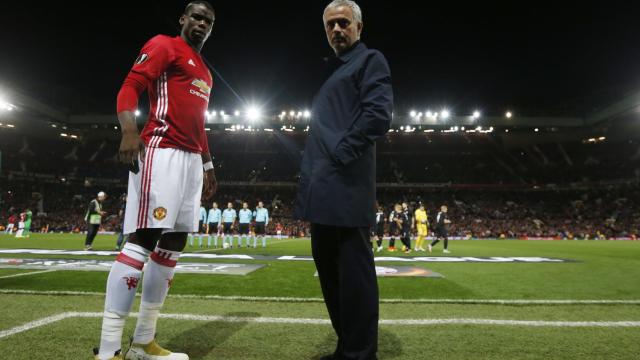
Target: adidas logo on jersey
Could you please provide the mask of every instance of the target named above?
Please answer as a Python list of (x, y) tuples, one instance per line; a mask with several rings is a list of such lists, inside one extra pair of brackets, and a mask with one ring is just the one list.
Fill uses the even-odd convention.
[(189, 59), (188, 64), (192, 66), (196, 67), (196, 66), (195, 62), (191, 59)]

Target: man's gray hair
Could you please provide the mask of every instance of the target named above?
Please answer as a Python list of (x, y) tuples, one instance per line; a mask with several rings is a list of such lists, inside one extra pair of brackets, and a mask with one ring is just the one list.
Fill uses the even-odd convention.
[(327, 9), (334, 8), (342, 6), (346, 6), (352, 9), (353, 19), (356, 22), (362, 23), (362, 13), (361, 9), (358, 4), (354, 1), (350, 0), (334, 0), (329, 4), (327, 6), (324, 12), (326, 13)]

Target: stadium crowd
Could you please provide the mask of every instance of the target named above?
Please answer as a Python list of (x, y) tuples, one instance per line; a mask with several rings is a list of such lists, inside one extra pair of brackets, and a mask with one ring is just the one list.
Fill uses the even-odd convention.
[[(536, 191), (468, 190), (433, 190), (380, 189), (378, 197), (387, 217), (395, 202), (407, 202), (414, 211), (419, 201), (424, 202), (431, 224), (440, 205), (447, 204), (452, 222), (449, 232), (452, 237), (471, 238), (547, 238), (566, 239), (635, 238), (640, 230), (640, 187), (636, 185), (625, 185), (619, 187), (595, 190), (540, 190)], [(85, 214), (87, 204), (97, 192), (92, 189), (82, 189), (76, 192), (68, 190), (48, 192), (46, 196), (36, 192), (35, 198), (5, 197), (0, 215), (0, 225), (5, 226), (10, 215), (19, 213), (28, 207), (34, 212), (33, 231), (66, 232), (81, 232), (86, 230)], [(308, 234), (308, 225), (292, 218), (295, 189), (277, 189), (265, 190), (258, 187), (251, 191), (222, 187), (215, 200), (224, 209), (229, 201), (238, 209), (245, 200), (254, 208), (258, 201), (263, 201), (270, 214), (271, 219), (266, 231), (270, 234), (275, 234), (278, 223), (283, 227), (283, 235), (299, 236)], [(102, 231), (120, 231), (122, 219), (119, 215), (121, 191), (107, 189), (108, 196), (103, 208), (107, 214), (101, 227)], [(212, 203), (203, 204), (208, 210)]]
[[(608, 238), (637, 236), (640, 226), (640, 145), (634, 140), (588, 144), (574, 141), (533, 143), (515, 146), (507, 144), (509, 138), (491, 134), (415, 134), (393, 133), (380, 140), (378, 147), (378, 200), (388, 214), (396, 202), (408, 202), (414, 211), (419, 200), (423, 202), (432, 221), (440, 205), (448, 204), (451, 221), (450, 232), (451, 237), (488, 238)], [(98, 134), (77, 139), (18, 137), (0, 130), (2, 166), (0, 173), (0, 229), (6, 226), (10, 215), (18, 215), (28, 207), (34, 212), (32, 231), (67, 232), (82, 232), (86, 230), (85, 214), (88, 202), (101, 190), (107, 192), (101, 231), (121, 231), (120, 197), (125, 191), (127, 171), (116, 161), (117, 139)], [(308, 225), (292, 219), (300, 153), (305, 137), (302, 132), (257, 134), (241, 132), (210, 131), (218, 179), (222, 182), (215, 200), (222, 209), (231, 201), (237, 210), (245, 200), (254, 208), (258, 200), (264, 201), (271, 218), (266, 232), (274, 234), (279, 223), (285, 235), (308, 235)]]

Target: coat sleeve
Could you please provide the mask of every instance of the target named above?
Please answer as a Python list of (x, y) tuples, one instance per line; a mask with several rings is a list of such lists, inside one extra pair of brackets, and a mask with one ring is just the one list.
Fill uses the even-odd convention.
[(393, 95), (390, 70), (387, 61), (380, 52), (374, 51), (365, 63), (359, 86), (360, 92), (360, 100), (362, 107), (362, 112), (344, 136), (338, 143), (334, 151), (334, 160), (341, 166), (347, 165), (360, 157), (370, 147), (374, 145), (376, 140), (387, 133), (391, 125), (393, 106)]

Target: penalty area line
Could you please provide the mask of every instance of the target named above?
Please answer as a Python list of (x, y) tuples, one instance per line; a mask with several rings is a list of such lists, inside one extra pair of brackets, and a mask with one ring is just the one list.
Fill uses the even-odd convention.
[[(380, 303), (385, 304), (466, 304), (489, 305), (640, 305), (640, 300), (618, 300), (614, 299), (608, 300), (586, 299), (560, 299), (556, 300), (548, 299), (380, 299)], [(266, 302), (307, 303), (322, 303), (325, 301), (321, 298), (289, 297), (273, 297), (239, 296), (205, 295), (189, 294), (169, 294), (168, 297), (175, 299), (195, 299), (229, 301)], [(0, 294), (31, 295), (60, 296), (105, 296), (104, 292), (60, 291), (45, 291), (14, 289), (0, 289)], [(140, 296), (139, 292), (136, 296)]]
[[(454, 318), (452, 319), (384, 319), (379, 321), (379, 325), (412, 326), (455, 325), (479, 325), (502, 326), (538, 327), (604, 327), (608, 328), (615, 327), (640, 327), (640, 321), (554, 321), (520, 320), (492, 319)], [(326, 319), (298, 318), (258, 317), (241, 317), (187, 314), (160, 314), (160, 318), (185, 321), (195, 321), (260, 324), (316, 325), (331, 325), (330, 321)], [(0, 339), (41, 327), (70, 318), (102, 318), (103, 313), (97, 312), (66, 312), (33, 321), (4, 331), (0, 331)], [(137, 317), (139, 313), (132, 313), (130, 317)]]
[(0, 279), (4, 279), (17, 277), (33, 275), (47, 273), (54, 272), (58, 270), (52, 269), (49, 270), (35, 271), (25, 273), (21, 273), (4, 276), (0, 276)]

